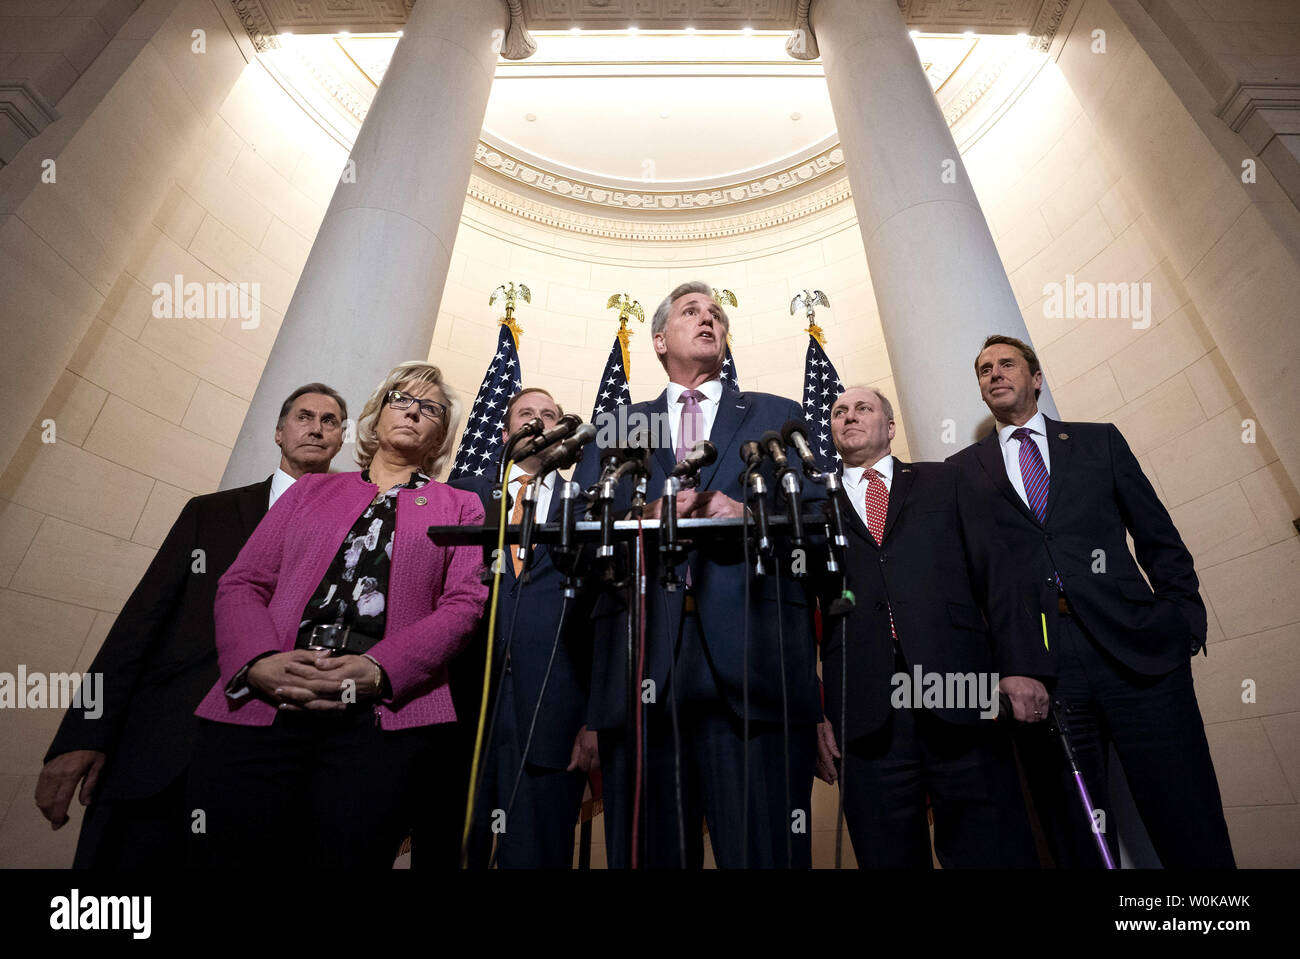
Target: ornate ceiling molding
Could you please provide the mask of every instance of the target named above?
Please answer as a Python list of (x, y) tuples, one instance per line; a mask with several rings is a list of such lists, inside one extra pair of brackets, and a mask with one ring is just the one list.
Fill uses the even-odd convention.
[(548, 194), (615, 211), (674, 213), (707, 209), (711, 210), (770, 199), (792, 188), (805, 185), (843, 170), (843, 151), (837, 144), (781, 170), (759, 178), (741, 180), (719, 187), (678, 191), (650, 190), (632, 190), (555, 174), (517, 159), (499, 148), (479, 140), (474, 158), (478, 165), (525, 186)]
[[(807, 27), (808, 0), (505, 0), (512, 22), (502, 53), (511, 60), (530, 54), (528, 30), (566, 30), (576, 26), (583, 29), (613, 30), (636, 26), (645, 29), (740, 29), (797, 31)], [(415, 0), (230, 0), (257, 50), (275, 48), (275, 35), (285, 32), (329, 34), (346, 30), (355, 33), (393, 32), (402, 27)], [(909, 27), (931, 33), (961, 33), (969, 30), (987, 34), (1030, 33), (1040, 50), (1047, 50), (1070, 0), (897, 0)], [(809, 32), (798, 58), (815, 49), (815, 40)]]
[(607, 239), (658, 242), (676, 242), (731, 238), (775, 227), (819, 213), (850, 198), (848, 179), (843, 177), (809, 194), (759, 209), (713, 219), (636, 221), (625, 218), (612, 218), (570, 209), (517, 193), (475, 174), (471, 176), (467, 196), (516, 217), (560, 230)]

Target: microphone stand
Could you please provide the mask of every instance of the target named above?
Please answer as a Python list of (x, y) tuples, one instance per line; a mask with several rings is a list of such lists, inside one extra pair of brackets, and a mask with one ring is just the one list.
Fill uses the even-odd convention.
[(681, 560), (686, 550), (678, 543), (678, 515), (676, 497), (681, 487), (681, 480), (675, 475), (669, 475), (664, 482), (662, 503), (660, 513), (661, 524), (659, 550), (660, 558), (660, 582), (668, 592), (675, 592), (680, 584), (680, 580), (676, 573), (675, 567)]
[(754, 511), (757, 540), (754, 573), (763, 576), (766, 572), (764, 558), (770, 556), (772, 549), (766, 499), (767, 490), (765, 481), (761, 473), (754, 466), (746, 471), (747, 503)]

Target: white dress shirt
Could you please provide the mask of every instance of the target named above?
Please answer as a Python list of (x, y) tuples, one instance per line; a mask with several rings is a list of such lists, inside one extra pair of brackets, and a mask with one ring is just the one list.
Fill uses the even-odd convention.
[[(1010, 435), (1020, 427), (998, 422), (998, 438), (1001, 448), (1007, 475), (1013, 487), (1022, 501), (1032, 509), (1028, 500), (1020, 470), (1019, 454), (1021, 441)], [(1031, 438), (1037, 446), (1050, 479), (1050, 457), (1046, 433), (1045, 416), (1038, 412), (1023, 425), (1032, 432)]]
[[(846, 495), (865, 526), (870, 528), (867, 520), (866, 495), (869, 479), (866, 475), (866, 467), (859, 466), (855, 467), (845, 466), (843, 470), (843, 484)], [(894, 467), (894, 461), (891, 452), (887, 454), (870, 467), (880, 473), (887, 490), (892, 490), (892, 482)]]
[(273, 507), (278, 498), (295, 482), (295, 478), (286, 472), (281, 468), (277, 468), (271, 479), (271, 486), (269, 496), (268, 510)]
[[(704, 397), (698, 401), (703, 421), (703, 430), (696, 440), (710, 439), (712, 427), (717, 415), (723, 391), (723, 385), (720, 379), (713, 379), (695, 387)], [(679, 440), (681, 421), (684, 404), (677, 402), (687, 387), (671, 382), (667, 385), (667, 406), (672, 444), (672, 450), (676, 450)]]
[[(547, 474), (537, 489), (538, 496), (535, 517), (535, 522), (540, 523), (545, 522), (547, 516), (555, 481), (556, 473), (552, 472)], [(510, 508), (511, 512), (507, 514), (507, 521), (513, 513), (514, 505), (517, 501), (522, 491), (523, 485), (521, 478), (525, 471), (516, 463), (511, 467), (508, 491), (510, 498)]]

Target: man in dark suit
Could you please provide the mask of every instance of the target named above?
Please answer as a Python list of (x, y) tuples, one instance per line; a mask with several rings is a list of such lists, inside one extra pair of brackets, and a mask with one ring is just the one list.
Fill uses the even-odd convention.
[[(581, 615), (572, 599), (564, 611), (563, 576), (553, 563), (548, 546), (534, 546), (526, 581), (520, 576), (524, 565), (511, 545), (497, 560), (502, 573), (493, 673), (501, 678), (491, 693), (500, 699), (491, 743), (484, 744), (484, 772), (470, 848), (470, 867), (483, 868), (489, 863), (494, 837), (500, 845), (496, 861), (501, 868), (567, 869), (572, 866), (574, 837), (588, 771), (599, 766), (596, 735), (584, 726), (590, 667), (590, 639), (577, 626)], [(478, 721), (488, 617), (483, 617), (480, 638), (452, 666), (458, 718), (472, 741)], [(508, 401), (502, 440), (536, 417), (549, 429), (564, 413), (547, 390), (528, 387)], [(540, 468), (538, 456), (513, 463), (508, 480), (507, 522), (520, 523), (523, 511), (522, 490)], [(549, 473), (539, 485), (535, 523), (542, 524), (559, 513), (558, 473)], [(477, 493), (494, 516), (500, 511), (499, 487), (494, 475), (456, 480), (450, 485)], [(504, 649), (517, 602), (521, 608), (508, 656)], [(562, 610), (567, 625), (557, 640)]]
[(890, 402), (878, 389), (854, 386), (839, 396), (831, 407), (831, 435), (841, 457), (850, 543), (844, 554), (845, 585), (857, 602), (845, 618), (830, 622), (822, 649), (828, 721), (821, 728), (819, 770), (825, 780), (835, 782), (835, 732), (845, 743), (843, 791), (845, 815), (859, 868), (932, 868), (926, 795), (934, 812), (934, 850), (944, 868), (1023, 868), (1037, 865), (1006, 724), (993, 722), (998, 710), (998, 680), (990, 644), (990, 627), (1004, 642), (1015, 618), (1009, 604), (1008, 571), (995, 550), (984, 509), (953, 466), (937, 463), (904, 463), (889, 453), (896, 426)]
[(86, 807), (73, 867), (106, 869), (179, 868), (184, 862), (189, 820), (184, 804), (186, 776), (197, 725), (193, 712), (218, 676), (213, 609), (218, 582), (276, 498), (305, 472), (325, 472), (342, 445), (346, 403), (338, 393), (322, 383), (310, 383), (294, 391), (283, 404), (274, 435), (282, 454), (277, 472), (260, 483), (189, 499), (107, 636), (89, 670), (103, 675), (104, 703), (102, 716), (92, 720), (76, 709), (68, 710), (48, 751), (36, 787), (35, 802), (56, 830), (68, 822), (67, 807), (80, 786), (80, 802)]
[[(655, 556), (647, 564), (645, 680), (644, 824), (639, 825), (638, 865), (700, 867), (703, 860), (702, 819), (706, 820), (717, 866), (810, 867), (810, 790), (816, 761), (816, 723), (821, 719), (809, 592), (792, 573), (790, 552), (778, 550), (765, 577), (757, 577), (744, 565), (739, 544), (697, 547), (676, 570), (686, 587), (670, 593), (657, 585)], [(665, 478), (696, 442), (708, 438), (717, 448), (717, 461), (701, 471), (697, 488), (677, 495), (681, 517), (742, 517), (740, 445), (803, 415), (799, 403), (769, 394), (733, 391), (721, 382), (729, 321), (706, 283), (686, 283), (675, 289), (658, 307), (652, 325), (653, 346), (671, 381), (657, 400), (631, 405), (626, 420), (631, 427), (644, 415), (652, 424), (667, 424), (672, 437), (657, 444), (651, 457), (650, 496), (662, 491)], [(598, 599), (589, 726), (599, 731), (608, 856), (611, 867), (626, 867), (630, 830), (628, 797), (636, 779), (635, 758), (626, 729), (626, 613), (613, 592)], [(598, 478), (600, 457), (590, 450), (574, 476), (585, 489)], [(745, 806), (744, 664), (748, 639), (748, 810)], [(645, 512), (657, 518), (662, 501), (656, 499)], [(769, 464), (764, 466), (768, 490), (776, 487)], [(683, 829), (678, 828), (678, 775)], [(743, 603), (748, 580), (749, 608)], [(629, 501), (624, 487), (620, 506)]]
[[(999, 662), (1003, 687), (1021, 724), (1017, 737), (1034, 801), (1059, 866), (1083, 867), (1100, 865), (1093, 829), (1103, 831), (1105, 816), (1090, 824), (1073, 792), (1060, 749), (1043, 722), (1053, 700), (1070, 736), (1094, 804), (1107, 810), (1107, 749), (1114, 743), (1138, 810), (1165, 867), (1232, 868), (1234, 863), (1218, 787), (1193, 686), (1189, 659), (1206, 643), (1206, 616), (1191, 555), (1120, 432), (1111, 424), (1056, 422), (1037, 410), (1043, 372), (1031, 346), (1008, 336), (990, 336), (974, 363), (982, 396), (996, 420), (996, 432), (949, 458), (977, 488), (998, 526), (994, 545), (1018, 573), (1016, 601), (1022, 628), (1013, 632), (1024, 644)], [(1114, 829), (1104, 829), (1115, 860), (1119, 858)], [(1127, 547), (1126, 534), (1132, 536), (1136, 560)]]

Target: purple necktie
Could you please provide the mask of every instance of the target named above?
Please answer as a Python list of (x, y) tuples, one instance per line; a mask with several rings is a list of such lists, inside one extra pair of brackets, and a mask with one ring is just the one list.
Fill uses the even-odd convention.
[(1019, 440), (1019, 462), (1022, 481), (1028, 503), (1041, 524), (1044, 521), (1049, 490), (1049, 474), (1037, 445), (1032, 438), (1032, 432), (1023, 426), (1012, 432), (1012, 437)]
[[(1012, 436), (1020, 441), (1019, 450), (1019, 461), (1022, 481), (1029, 504), (1041, 525), (1044, 521), (1050, 484), (1048, 472), (1038, 447), (1032, 438), (1031, 430), (1021, 427), (1012, 432)], [(1053, 572), (1058, 589), (1063, 587), (1058, 573)]]
[(692, 450), (697, 441), (704, 438), (704, 418), (699, 402), (705, 396), (702, 392), (695, 390), (686, 390), (679, 397), (678, 401), (682, 406), (675, 454), (677, 463), (683, 461)]

